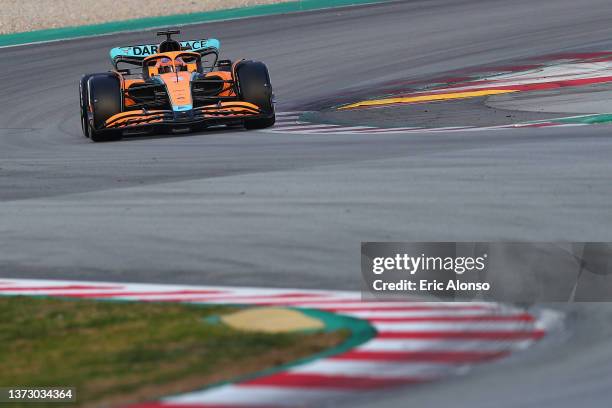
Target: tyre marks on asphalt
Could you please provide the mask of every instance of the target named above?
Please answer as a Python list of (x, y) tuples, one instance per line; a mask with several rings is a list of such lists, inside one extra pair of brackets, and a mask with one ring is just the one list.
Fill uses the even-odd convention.
[(261, 131), (268, 133), (285, 134), (316, 135), (332, 135), (351, 134), (355, 135), (364, 134), (400, 134), (423, 133), (457, 132), (470, 131), (487, 131), (503, 129), (537, 128), (540, 127), (552, 127), (584, 126), (587, 124), (573, 123), (565, 123), (550, 121), (542, 121), (495, 126), (480, 127), (474, 126), (461, 126), (430, 128), (416, 127), (391, 127), (387, 128), (364, 126), (348, 126), (329, 124), (323, 124), (308, 122), (301, 119), (303, 115), (309, 112), (278, 112), (276, 124), (274, 127)]

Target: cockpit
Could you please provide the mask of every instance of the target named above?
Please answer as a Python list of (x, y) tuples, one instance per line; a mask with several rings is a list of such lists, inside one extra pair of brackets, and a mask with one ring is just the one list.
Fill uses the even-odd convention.
[(165, 73), (186, 71), (188, 70), (187, 66), (184, 62), (180, 56), (173, 61), (172, 59), (166, 57), (162, 57), (156, 62), (155, 67), (160, 75), (161, 74)]
[(189, 72), (202, 72), (201, 59), (199, 54), (191, 52), (171, 52), (167, 53), (154, 55), (145, 59), (143, 66), (143, 74), (145, 78), (150, 78), (159, 75), (168, 73)]

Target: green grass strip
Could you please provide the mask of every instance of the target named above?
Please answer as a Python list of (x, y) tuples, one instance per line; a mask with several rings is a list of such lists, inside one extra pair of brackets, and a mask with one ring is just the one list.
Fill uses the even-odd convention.
[(356, 5), (386, 2), (391, 0), (302, 0), (273, 4), (203, 12), (133, 19), (99, 24), (39, 30), (27, 32), (0, 35), (0, 47), (39, 42), (43, 42), (108, 34), (120, 32), (144, 30), (158, 27), (179, 26), (207, 22), (229, 20), (252, 17), (322, 9)]
[[(205, 319), (239, 310), (234, 306), (206, 306), (168, 303), (111, 301), (14, 296), (0, 298), (0, 385), (11, 387), (75, 387), (77, 402), (74, 406), (114, 406), (140, 400), (158, 399), (169, 394), (188, 392), (204, 385), (227, 381), (282, 364), (294, 365), (296, 359), (307, 359), (344, 347), (353, 336), (352, 323), (335, 322), (334, 317), (320, 317), (332, 321), (324, 332), (312, 333), (267, 333), (239, 331)], [(26, 407), (27, 403), (11, 407)]]

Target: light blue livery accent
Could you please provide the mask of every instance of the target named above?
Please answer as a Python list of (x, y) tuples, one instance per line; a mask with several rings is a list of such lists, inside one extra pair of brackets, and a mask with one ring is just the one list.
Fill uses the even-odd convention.
[(173, 106), (172, 108), (174, 112), (179, 112), (188, 111), (193, 109), (193, 106), (191, 105), (180, 105), (178, 106)]
[[(158, 52), (159, 44), (146, 44), (144, 45), (140, 45), (121, 47), (115, 47), (110, 50), (110, 57), (113, 62), (115, 58), (120, 56), (140, 59), (141, 57), (143, 59)], [(216, 39), (203, 39), (199, 40), (195, 40), (181, 41), (180, 44), (187, 51), (199, 52), (205, 50), (211, 49), (218, 52), (220, 49), (220, 41)]]

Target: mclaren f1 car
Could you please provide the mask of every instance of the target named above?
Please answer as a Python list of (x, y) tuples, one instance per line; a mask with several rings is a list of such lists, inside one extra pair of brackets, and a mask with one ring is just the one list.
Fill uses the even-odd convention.
[(248, 129), (259, 129), (273, 126), (275, 117), (272, 88), (267, 67), (262, 62), (247, 60), (232, 61), (219, 59), (220, 42), (215, 39), (177, 41), (171, 37), (181, 33), (177, 30), (166, 30), (156, 34), (167, 37), (159, 44), (138, 45), (113, 48), (110, 52), (113, 69), (109, 72), (84, 75), (80, 82), (80, 110), (82, 130), (85, 136), (96, 142), (118, 140), (124, 136), (162, 132), (189, 132), (213, 126), (242, 126)]

